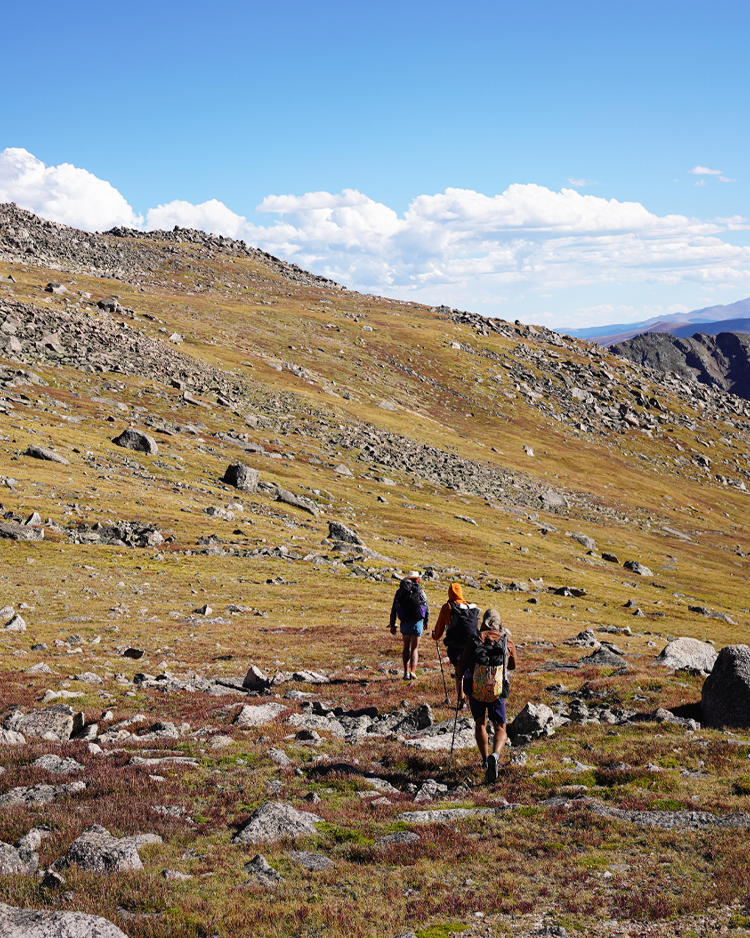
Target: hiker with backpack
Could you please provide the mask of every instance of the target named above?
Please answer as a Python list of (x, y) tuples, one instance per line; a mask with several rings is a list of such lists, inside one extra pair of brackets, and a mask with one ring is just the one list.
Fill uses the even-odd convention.
[(478, 623), (479, 609), (477, 605), (466, 603), (463, 596), (461, 583), (455, 582), (449, 585), (448, 600), (441, 608), (432, 637), (437, 643), (444, 634), (444, 642), (450, 663), (454, 666), (458, 709), (465, 710), (467, 703), (462, 687), (462, 672), (459, 668), (459, 663), (465, 647), (472, 637), (478, 635)]
[(415, 680), (419, 653), (418, 653), (420, 638), (429, 621), (429, 607), (426, 595), (420, 584), (421, 574), (417, 571), (411, 571), (408, 576), (401, 580), (392, 604), (389, 627), (392, 635), (396, 635), (396, 618), (400, 623), (400, 630), (403, 640), (402, 658), (404, 671), (403, 680)]
[[(475, 721), (475, 737), (488, 783), (497, 779), (500, 752), (507, 741), (505, 701), (509, 692), (509, 671), (517, 668), (517, 653), (509, 630), (503, 626), (501, 616), (497, 610), (491, 608), (486, 610), (478, 633), (466, 646), (458, 666), (463, 676), (472, 715)], [(494, 728), (493, 748), (490, 754), (487, 727), (488, 718)]]

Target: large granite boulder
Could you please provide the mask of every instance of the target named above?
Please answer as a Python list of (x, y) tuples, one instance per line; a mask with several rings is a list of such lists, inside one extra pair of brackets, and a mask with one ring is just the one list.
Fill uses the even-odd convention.
[(714, 727), (750, 728), (750, 647), (742, 644), (726, 646), (721, 649), (711, 672), (704, 682), (702, 690), (702, 701), (703, 725)]
[(508, 726), (507, 731), (509, 737), (516, 744), (522, 745), (542, 736), (551, 735), (553, 731), (552, 725), (554, 718), (553, 710), (544, 704), (528, 703)]
[(158, 455), (158, 446), (154, 438), (144, 432), (131, 427), (125, 430), (112, 440), (115, 445), (132, 450), (150, 455)]
[(653, 664), (674, 669), (688, 668), (707, 673), (711, 672), (717, 658), (717, 653), (712, 645), (692, 638), (681, 637), (668, 643)]
[(143, 865), (138, 852), (138, 848), (147, 844), (160, 843), (161, 837), (154, 834), (137, 835), (120, 838), (113, 837), (106, 828), (96, 825), (91, 825), (71, 844), (64, 856), (55, 861), (54, 868), (59, 869), (74, 865), (84, 870), (109, 873), (143, 869)]
[(291, 838), (303, 835), (314, 835), (316, 832), (315, 823), (322, 821), (321, 817), (312, 813), (299, 811), (287, 802), (267, 802), (260, 806), (240, 829), (232, 840), (234, 844), (272, 842), (285, 838)]
[(74, 712), (69, 705), (58, 704), (42, 709), (37, 709), (25, 714), (20, 708), (12, 711), (5, 719), (2, 728), (22, 734), (26, 738), (40, 738), (52, 741), (67, 742), (74, 733), (83, 728), (84, 721), (83, 714)]
[(258, 470), (253, 469), (242, 463), (228, 465), (222, 480), (225, 483), (243, 491), (254, 493), (258, 491), (259, 474)]
[(96, 916), (75, 912), (42, 911), (31, 909), (20, 909), (0, 903), (0, 936), (18, 936), (18, 938), (127, 938), (124, 932), (106, 919)]

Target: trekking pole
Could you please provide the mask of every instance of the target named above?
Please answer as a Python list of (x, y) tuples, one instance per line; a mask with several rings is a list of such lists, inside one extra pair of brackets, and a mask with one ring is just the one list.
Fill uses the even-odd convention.
[(450, 702), (448, 694), (446, 681), (444, 671), (441, 653), (440, 648), (438, 641), (436, 641), (436, 645), (437, 649), (441, 672), (445, 695), (445, 704), (449, 704)]
[(454, 748), (456, 730), (458, 714), (460, 705), (460, 700), (456, 706), (454, 721), (450, 753), (449, 761), (448, 772), (450, 772), (452, 767), (452, 760)]

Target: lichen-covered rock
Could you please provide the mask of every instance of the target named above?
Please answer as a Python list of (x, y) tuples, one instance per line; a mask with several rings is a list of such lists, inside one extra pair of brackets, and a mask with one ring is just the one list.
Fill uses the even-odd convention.
[(702, 691), (703, 726), (719, 727), (750, 728), (750, 647), (743, 644), (726, 646), (721, 649), (711, 672), (704, 682)]
[(0, 936), (24, 938), (127, 938), (124, 932), (107, 920), (98, 916), (75, 912), (42, 911), (31, 909), (21, 909), (0, 903)]
[(243, 705), (232, 722), (239, 727), (253, 727), (262, 725), (270, 722), (277, 716), (288, 709), (288, 708), (281, 704), (273, 702), (259, 705)]
[(21, 734), (27, 738), (40, 738), (64, 742), (68, 741), (73, 733), (82, 728), (84, 722), (82, 714), (74, 712), (70, 705), (58, 704), (42, 709), (37, 709), (25, 714), (19, 709), (12, 711), (3, 722), (3, 727)]
[(316, 834), (315, 824), (322, 821), (321, 817), (312, 813), (299, 811), (287, 802), (266, 802), (258, 808), (232, 839), (234, 844), (273, 842), (286, 837)]
[(86, 788), (86, 783), (78, 781), (67, 784), (55, 786), (44, 784), (40, 784), (32, 786), (23, 786), (12, 788), (0, 797), (0, 807), (31, 806), (47, 804), (59, 798), (78, 793)]
[(660, 654), (656, 658), (653, 664), (673, 669), (688, 668), (710, 673), (717, 659), (717, 653), (712, 645), (687, 637), (681, 637), (668, 643)]
[(143, 869), (143, 865), (138, 852), (138, 848), (150, 843), (161, 843), (161, 837), (153, 834), (138, 835), (120, 838), (113, 837), (106, 828), (96, 825), (91, 825), (71, 844), (64, 856), (57, 860), (54, 865), (57, 869), (75, 865), (84, 870), (109, 873)]

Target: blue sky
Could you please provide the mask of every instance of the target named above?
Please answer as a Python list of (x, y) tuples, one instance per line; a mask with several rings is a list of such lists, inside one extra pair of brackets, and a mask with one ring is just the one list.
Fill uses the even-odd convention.
[(59, 174), (30, 184), (30, 174), (69, 163), (117, 189), (136, 224), (192, 223), (242, 237), (361, 289), (555, 325), (619, 322), (740, 299), (750, 294), (750, 241), (746, 224), (750, 170), (747, 57), (750, 4), (737, 2), (548, 2), (299, 2), (131, 2), (124, 4), (37, 2), (3, 3), (2, 86), (14, 90), (0, 99), (0, 148), (25, 149), (37, 163), (0, 162), (0, 196), (87, 228), (116, 222), (115, 199)]

